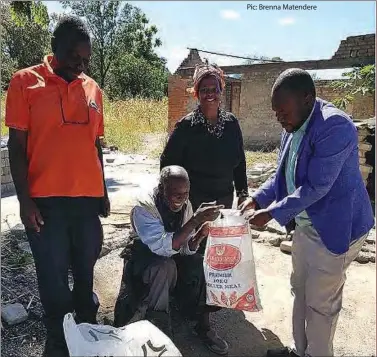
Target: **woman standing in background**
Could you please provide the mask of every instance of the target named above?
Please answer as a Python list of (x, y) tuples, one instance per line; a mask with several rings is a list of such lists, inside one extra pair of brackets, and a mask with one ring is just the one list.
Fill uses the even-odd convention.
[(160, 169), (170, 165), (178, 165), (184, 167), (188, 172), (191, 186), (190, 199), (194, 211), (203, 203), (216, 201), (218, 205), (224, 205), (226, 209), (232, 207), (235, 189), (238, 200), (238, 205), (248, 197), (248, 191), (246, 171), (246, 164), (242, 133), (237, 118), (231, 113), (220, 108), (220, 98), (225, 86), (224, 75), (223, 71), (215, 65), (196, 65), (195, 73), (193, 77), (194, 85), (192, 90), (199, 103), (196, 109), (178, 121), (165, 147), (160, 160)]

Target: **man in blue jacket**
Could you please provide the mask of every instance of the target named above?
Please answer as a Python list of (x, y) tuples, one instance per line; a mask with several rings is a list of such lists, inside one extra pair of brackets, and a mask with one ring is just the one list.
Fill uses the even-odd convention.
[(356, 257), (374, 223), (372, 208), (359, 168), (357, 131), (351, 119), (346, 114), (329, 103), (316, 97), (315, 85), (309, 73), (300, 69), (289, 69), (280, 74), (272, 89), (272, 107), (278, 121), (283, 126), (283, 131), (277, 171), (255, 194), (240, 206), (241, 211), (250, 210), (250, 224), (262, 227), (272, 219), (291, 230), (295, 227), (292, 248), (292, 260), (293, 270), (291, 278), (292, 291), (294, 295), (293, 318), (293, 327), (294, 349), (269, 350), (266, 356), (309, 356), (314, 357), (333, 356), (333, 339), (337, 321), (342, 305), (342, 297), (347, 268)]

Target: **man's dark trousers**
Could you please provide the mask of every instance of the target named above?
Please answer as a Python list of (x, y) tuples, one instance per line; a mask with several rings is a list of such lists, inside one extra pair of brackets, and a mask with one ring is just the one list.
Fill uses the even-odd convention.
[[(99, 199), (82, 197), (53, 197), (34, 199), (40, 211), (44, 222), (39, 234), (28, 229), (27, 233), (35, 263), (40, 296), (45, 315), (45, 321), (48, 337), (57, 343), (65, 345), (62, 323), (66, 313), (75, 311), (77, 319), (81, 322), (95, 323), (98, 306), (93, 299), (93, 276), (94, 266), (99, 256), (102, 247), (103, 237), (102, 227), (99, 218)], [(73, 292), (70, 290), (68, 282), (68, 272), (71, 268), (74, 282)]]

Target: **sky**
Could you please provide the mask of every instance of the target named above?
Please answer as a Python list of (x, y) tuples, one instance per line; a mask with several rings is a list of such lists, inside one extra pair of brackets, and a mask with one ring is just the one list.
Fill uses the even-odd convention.
[[(157, 25), (158, 36), (162, 41), (162, 45), (156, 52), (168, 60), (167, 64), (170, 71), (174, 72), (189, 52), (188, 47), (217, 52), (249, 57), (259, 56), (280, 57), (285, 61), (329, 59), (334, 55), (341, 41), (349, 36), (375, 33), (376, 1), (323, 1), (303, 2), (261, 1), (257, 2), (245, 1), (128, 1), (133, 5), (138, 7), (145, 13), (151, 24)], [(244, 64), (243, 60), (200, 53), (202, 59), (206, 58), (210, 61), (221, 65)], [(270, 9), (266, 6), (283, 6), (283, 4), (316, 6), (316, 9), (302, 10)], [(340, 78), (341, 70), (326, 70), (315, 72), (322, 79)], [(55, 12), (60, 13), (64, 11), (58, 1), (44, 1), (50, 13)]]

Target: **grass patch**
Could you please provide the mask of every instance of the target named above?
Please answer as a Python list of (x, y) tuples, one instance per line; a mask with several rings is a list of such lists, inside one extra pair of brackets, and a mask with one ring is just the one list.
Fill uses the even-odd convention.
[(12, 231), (6, 231), (2, 233), (1, 246), (1, 256), (2, 266), (8, 268), (13, 269), (22, 268), (29, 265), (33, 263), (33, 256), (30, 254), (20, 249), (18, 245), (22, 242), (25, 242), (25, 235), (24, 231), (18, 230)]
[[(118, 147), (121, 151), (129, 153), (137, 153), (142, 152), (149, 155), (152, 158), (159, 158), (165, 144), (168, 120), (168, 99), (166, 98), (161, 101), (142, 99), (132, 99), (117, 101), (109, 101), (105, 96), (104, 101), (105, 129), (105, 140), (107, 145), (113, 145)], [(271, 152), (253, 151), (246, 151), (247, 169), (258, 163), (276, 163), (277, 157), (277, 150)], [(5, 106), (5, 93), (1, 93), (1, 135), (7, 135), (8, 131), (4, 124)], [(156, 138), (157, 142), (151, 142), (145, 139), (145, 134), (156, 134)]]
[(137, 99), (133, 99), (111, 102), (105, 98), (104, 102), (105, 124), (105, 140), (108, 145), (115, 145), (122, 151), (131, 153), (135, 153), (143, 149), (143, 138), (145, 134), (162, 133), (166, 132), (168, 121), (168, 101), (166, 97), (165, 99), (161, 101)]
[[(166, 98), (161, 101), (142, 99), (131, 99), (119, 101), (109, 101), (105, 96), (104, 101), (105, 138), (106, 144), (116, 146), (122, 151), (131, 153), (135, 153), (143, 148), (143, 136), (146, 134), (161, 133), (165, 133), (167, 129), (168, 119), (168, 99)], [(6, 94), (1, 92), (1, 136), (8, 135), (8, 128), (4, 125), (5, 109), (5, 104)]]
[(155, 159), (159, 159), (166, 144), (167, 143), (168, 135), (169, 134), (165, 133), (162, 135), (157, 135), (155, 143), (153, 148), (150, 148), (150, 150), (148, 150), (148, 154), (150, 158)]
[(250, 168), (255, 165), (260, 163), (269, 164), (276, 164), (278, 155), (278, 150), (275, 150), (271, 152), (253, 151), (245, 151), (247, 168)]
[(21, 251), (18, 251), (8, 257), (7, 262), (8, 267), (19, 268), (32, 264), (34, 262), (33, 257), (32, 255)]
[(5, 106), (6, 94), (3, 92), (1, 92), (1, 100), (0, 104), (1, 108), (1, 136), (5, 136), (8, 135), (8, 129), (5, 125), (4, 121), (5, 115)]

